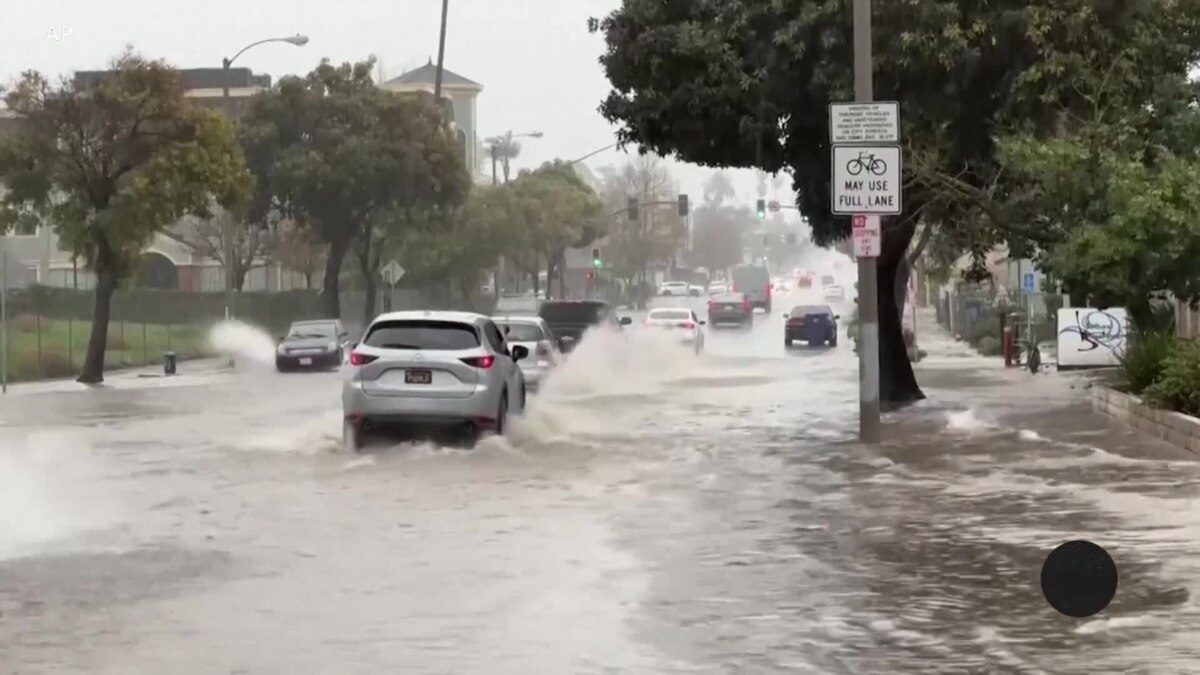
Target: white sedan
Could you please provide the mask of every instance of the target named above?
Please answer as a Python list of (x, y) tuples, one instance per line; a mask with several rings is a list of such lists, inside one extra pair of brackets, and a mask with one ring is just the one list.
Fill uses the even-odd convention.
[(690, 286), (688, 283), (680, 281), (668, 281), (659, 286), (658, 291), (658, 295), (663, 296), (686, 296), (689, 294)]
[(704, 350), (705, 336), (701, 328), (706, 322), (698, 318), (694, 311), (684, 308), (658, 308), (650, 311), (644, 324), (646, 328), (657, 331), (662, 331), (667, 335), (676, 335), (683, 344), (690, 345), (697, 355)]

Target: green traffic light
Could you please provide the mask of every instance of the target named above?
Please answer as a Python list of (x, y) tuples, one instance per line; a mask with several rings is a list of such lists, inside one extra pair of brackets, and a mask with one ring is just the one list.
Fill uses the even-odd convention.
[(593, 265), (595, 268), (599, 268), (602, 266), (602, 262), (599, 258), (595, 258), (594, 260), (593, 258)]

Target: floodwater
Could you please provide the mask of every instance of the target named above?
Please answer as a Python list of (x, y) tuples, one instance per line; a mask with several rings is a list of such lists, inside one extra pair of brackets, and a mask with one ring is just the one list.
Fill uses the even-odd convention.
[[(1083, 380), (1007, 372), (920, 326), (930, 357), (919, 368), (930, 400), (888, 417), (882, 447), (857, 445), (857, 365), (849, 338), (834, 349), (783, 349), (781, 313), (813, 292), (802, 290), (782, 299), (748, 331), (708, 328), (707, 350), (701, 357), (638, 337), (636, 323), (628, 340), (588, 337), (504, 439), (487, 439), (471, 452), (418, 443), (378, 448), (358, 458), (339, 453), (339, 373), (277, 375), (253, 330), (229, 329), (221, 339), (244, 350), (236, 373), (191, 373), (186, 362), (175, 379), (124, 380), (96, 390), (15, 391), (0, 402), (0, 672), (72, 674), (357, 673), (640, 673), (1191, 672), (1200, 667), (1193, 591), (1200, 579), (1200, 469), (1190, 460), (1106, 426), (1086, 410)], [(1058, 615), (1043, 600), (1037, 582), (1043, 558), (1058, 544), (1077, 537), (1093, 540), (1112, 552), (1122, 575), (1116, 600), (1099, 616), (1079, 621)]]

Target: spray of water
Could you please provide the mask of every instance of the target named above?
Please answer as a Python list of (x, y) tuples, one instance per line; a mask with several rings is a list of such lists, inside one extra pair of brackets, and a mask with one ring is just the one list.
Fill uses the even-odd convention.
[(269, 333), (257, 326), (234, 320), (219, 322), (209, 333), (209, 344), (213, 350), (223, 355), (234, 357), (239, 363), (244, 362), (260, 366), (273, 366), (276, 349), (276, 342)]
[(77, 435), (54, 432), (36, 432), (0, 452), (0, 559), (30, 555), (45, 546), (85, 532), (116, 524), (119, 510), (114, 500), (100, 488), (100, 462), (92, 453), (84, 438)]

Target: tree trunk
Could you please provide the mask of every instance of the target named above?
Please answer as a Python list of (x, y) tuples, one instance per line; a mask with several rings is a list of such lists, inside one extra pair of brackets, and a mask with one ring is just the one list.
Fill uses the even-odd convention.
[(365, 291), (363, 325), (368, 327), (374, 318), (377, 298), (377, 283), (374, 275), (367, 273), (364, 277)]
[(539, 273), (535, 268), (535, 271), (530, 274), (532, 280), (532, 284), (533, 292), (536, 297), (540, 290), (539, 277)]
[(97, 384), (103, 382), (103, 377), (112, 297), (117, 285), (117, 280), (113, 264), (111, 247), (104, 236), (100, 235), (97, 245), (97, 254), (95, 264), (96, 279), (94, 309), (91, 330), (81, 373), (76, 381), (87, 384)]
[(304, 271), (305, 285), (305, 290), (313, 290), (313, 271)]
[(342, 264), (349, 245), (348, 240), (334, 243), (330, 243), (328, 255), (326, 261), (322, 289), (322, 305), (325, 318), (334, 319), (339, 319), (341, 314), (340, 309), (340, 288), (339, 277)]
[(881, 256), (878, 260), (877, 283), (879, 318), (880, 377), (880, 401), (883, 411), (926, 398), (915, 379), (903, 336), (901, 321), (902, 303), (896, 302), (899, 279), (899, 267), (903, 264), (908, 247), (915, 232), (915, 222), (900, 222), (893, 228), (885, 230)]
[(237, 292), (243, 292), (248, 274), (248, 265), (244, 265), (239, 262), (235, 262), (234, 275), (234, 287)]
[(898, 265), (894, 300), (898, 310), (899, 315), (903, 318), (907, 295), (907, 287), (911, 274), (911, 269), (907, 257), (901, 259)]

